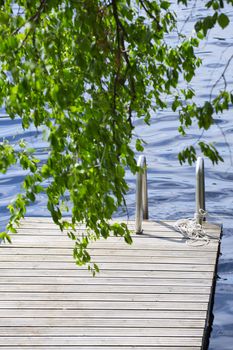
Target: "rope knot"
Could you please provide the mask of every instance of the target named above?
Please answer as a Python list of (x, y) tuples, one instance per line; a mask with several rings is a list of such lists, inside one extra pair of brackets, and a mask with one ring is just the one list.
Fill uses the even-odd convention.
[[(174, 228), (178, 231), (182, 233), (184, 237), (188, 239), (187, 242), (188, 244), (199, 245), (203, 245), (208, 244), (210, 240), (209, 239), (202, 225), (203, 220), (204, 220), (207, 215), (207, 212), (200, 208), (199, 213), (195, 213), (194, 218), (181, 219), (176, 221), (174, 225)], [(197, 223), (200, 222), (202, 223)]]

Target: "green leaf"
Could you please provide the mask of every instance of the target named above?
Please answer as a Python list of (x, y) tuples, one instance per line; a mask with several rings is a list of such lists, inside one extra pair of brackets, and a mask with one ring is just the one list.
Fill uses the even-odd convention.
[(226, 14), (222, 13), (218, 16), (218, 23), (221, 27), (223, 29), (227, 27), (230, 21), (228, 16)]
[(205, 142), (201, 141), (198, 143), (200, 147), (203, 154), (211, 160), (213, 164), (218, 164), (219, 161), (223, 162), (223, 159), (213, 144), (206, 144)]
[(9, 20), (10, 18), (8, 13), (1, 11), (0, 12), (0, 24), (8, 24), (9, 22)]
[(160, 5), (162, 9), (167, 10), (171, 5), (172, 4), (168, 1), (161, 1)]
[(142, 140), (141, 139), (137, 139), (136, 142), (136, 150), (139, 152), (143, 152), (144, 148), (142, 145)]

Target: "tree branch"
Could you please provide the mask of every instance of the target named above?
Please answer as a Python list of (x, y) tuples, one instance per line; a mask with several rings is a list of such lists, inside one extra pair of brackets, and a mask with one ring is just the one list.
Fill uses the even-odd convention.
[[(127, 75), (127, 71), (131, 71), (131, 66), (129, 58), (126, 47), (125, 46), (125, 36), (127, 36), (127, 33), (118, 15), (117, 2), (116, 0), (112, 0), (113, 13), (116, 24), (117, 31), (116, 36), (117, 34), (117, 42), (118, 46), (117, 59), (118, 68), (115, 76), (114, 85), (114, 111), (116, 107), (117, 84), (119, 81), (120, 66), (121, 58), (123, 56), (126, 63), (126, 74), (124, 75)], [(129, 79), (131, 94), (131, 100), (129, 108), (129, 116), (128, 120), (132, 129), (132, 123), (132, 104), (136, 97), (135, 82), (133, 77), (130, 72), (129, 75)]]
[(225, 67), (221, 75), (220, 76), (213, 85), (210, 93), (210, 101), (212, 98), (212, 94), (214, 89), (220, 81), (222, 78), (224, 82), (224, 84), (225, 90), (227, 86), (226, 77), (225, 79), (225, 74), (230, 64), (233, 59), (233, 54), (232, 54), (227, 62)]
[[(163, 28), (160, 25), (158, 20), (153, 14), (145, 5), (144, 0), (139, 0), (139, 2), (146, 13), (149, 17), (155, 21), (157, 25), (157, 29), (160, 30)], [(145, 2), (147, 2), (146, 0)]]
[(35, 14), (30, 17), (27, 22), (23, 24), (19, 27), (13, 32), (13, 35), (17, 34), (25, 25), (27, 23), (33, 22), (33, 21), (37, 22), (39, 19), (42, 12), (45, 7), (47, 0), (41, 0), (40, 5), (37, 10)]

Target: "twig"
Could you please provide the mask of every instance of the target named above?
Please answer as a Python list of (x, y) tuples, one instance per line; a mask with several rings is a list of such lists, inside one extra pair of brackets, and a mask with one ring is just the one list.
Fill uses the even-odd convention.
[(116, 111), (116, 104), (117, 88), (117, 84), (119, 80), (120, 67), (121, 55), (121, 51), (120, 32), (120, 22), (118, 14), (117, 5), (115, 0), (112, 1), (113, 13), (116, 24), (116, 28), (117, 28), (116, 32), (117, 46), (118, 46), (117, 51), (117, 72), (115, 73), (114, 82), (113, 100), (113, 104), (114, 114)]
[(221, 75), (220, 76), (213, 85), (210, 93), (210, 97), (209, 100), (213, 99), (212, 98), (212, 94), (214, 89), (220, 81), (222, 79), (223, 79), (225, 88), (225, 90), (227, 86), (226, 77), (225, 79), (225, 74), (233, 58), (233, 54), (232, 54), (229, 59)]
[[(116, 23), (117, 33), (116, 32), (117, 38), (118, 51), (117, 54), (117, 61), (118, 65), (116, 75), (115, 73), (114, 86), (114, 113), (116, 110), (116, 103), (117, 89), (117, 85), (119, 82), (120, 69), (121, 57), (123, 56), (126, 63), (126, 67), (125, 78), (123, 81), (125, 81), (127, 74), (127, 72), (131, 70), (131, 66), (129, 58), (126, 47), (125, 46), (125, 35), (127, 38), (127, 33), (119, 17), (117, 6), (117, 2), (116, 0), (112, 0), (113, 14)], [(131, 127), (132, 128), (133, 128), (132, 123), (132, 106), (133, 102), (135, 99), (136, 95), (134, 78), (130, 73), (129, 75), (129, 79), (131, 94), (131, 100), (128, 112), (129, 114), (128, 121)], [(122, 81), (121, 84), (123, 85)]]
[(35, 14), (30, 17), (26, 23), (24, 23), (13, 32), (13, 35), (17, 34), (25, 25), (28, 21), (29, 23), (35, 21), (35, 23), (39, 19), (42, 12), (46, 4), (46, 1), (48, 0), (41, 0), (40, 5), (37, 10)]
[(147, 14), (150, 18), (155, 20), (157, 23), (157, 18), (151, 13), (145, 5), (143, 0), (139, 0), (139, 2)]

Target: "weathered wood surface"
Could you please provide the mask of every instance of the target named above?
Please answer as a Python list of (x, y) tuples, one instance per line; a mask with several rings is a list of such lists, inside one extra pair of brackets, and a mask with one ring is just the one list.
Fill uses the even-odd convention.
[[(203, 346), (213, 287), (221, 227), (211, 224), (205, 224), (206, 233), (211, 241), (207, 244), (192, 245), (178, 232), (174, 231), (172, 222), (144, 222), (144, 235), (133, 236), (134, 242), (132, 246), (128, 246), (119, 238), (112, 238), (93, 243), (89, 251), (102, 271), (94, 279), (84, 267), (77, 267), (72, 258), (72, 243), (48, 218), (28, 218), (23, 221), (17, 234), (13, 238), (13, 244), (0, 244), (0, 350), (9, 349), (72, 350), (140, 350), (189, 350), (201, 350)], [(77, 231), (81, 234), (85, 233), (85, 228), (81, 225)]]

